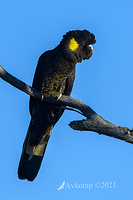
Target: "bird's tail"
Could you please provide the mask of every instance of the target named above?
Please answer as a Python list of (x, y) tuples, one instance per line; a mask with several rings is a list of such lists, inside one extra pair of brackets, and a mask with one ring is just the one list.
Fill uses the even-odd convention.
[(29, 144), (31, 128), (31, 124), (30, 122), (29, 128), (27, 132), (27, 133), (23, 146), (23, 148), (19, 164), (18, 171), (18, 175), (19, 179), (26, 179), (30, 181), (33, 181), (37, 175), (40, 168), (41, 164), (44, 154), (47, 144), (49, 138), (53, 127), (52, 126), (48, 128), (44, 135), (42, 137), (40, 141), (36, 146), (34, 145), (32, 146)]

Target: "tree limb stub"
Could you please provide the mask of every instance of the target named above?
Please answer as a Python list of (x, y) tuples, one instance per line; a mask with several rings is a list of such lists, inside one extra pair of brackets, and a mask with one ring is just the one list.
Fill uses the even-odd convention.
[(100, 116), (96, 116), (96, 118), (94, 119), (88, 119), (77, 121), (70, 122), (69, 126), (75, 130), (86, 131), (93, 131), (98, 133), (101, 134), (112, 137), (128, 142), (133, 144), (133, 130), (128, 129), (130, 128), (118, 126), (109, 122), (105, 120)]
[(42, 101), (56, 104), (57, 105), (64, 106), (63, 109), (67, 106), (71, 108), (74, 108), (80, 111), (82, 115), (83, 115), (88, 119), (78, 121), (74, 121), (69, 124), (69, 126), (75, 130), (86, 131), (92, 131), (105, 135), (120, 139), (122, 140), (133, 144), (133, 130), (130, 129), (125, 127), (121, 127), (111, 123), (105, 120), (94, 111), (88, 106), (79, 100), (76, 99), (68, 96), (63, 95), (58, 99), (53, 97), (49, 97), (45, 98), (41, 93), (41, 92), (26, 84), (18, 79), (7, 72), (0, 66), (0, 77), (4, 80), (20, 90)]

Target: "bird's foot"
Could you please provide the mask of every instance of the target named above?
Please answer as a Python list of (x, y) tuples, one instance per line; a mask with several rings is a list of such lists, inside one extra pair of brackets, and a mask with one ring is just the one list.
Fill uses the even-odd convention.
[(61, 98), (62, 94), (59, 94), (57, 97), (57, 101)]

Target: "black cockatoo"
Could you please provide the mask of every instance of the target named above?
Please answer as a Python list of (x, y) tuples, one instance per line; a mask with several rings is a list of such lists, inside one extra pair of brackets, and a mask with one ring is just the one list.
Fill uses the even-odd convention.
[[(46, 97), (59, 97), (64, 94), (70, 96), (74, 81), (75, 77), (75, 65), (83, 60), (90, 58), (93, 52), (92, 44), (96, 42), (94, 34), (93, 34), (86, 30), (80, 31), (79, 29), (74, 31), (70, 31), (65, 34), (62, 40), (59, 45), (52, 50), (47, 51), (40, 56), (35, 73), (32, 86), (36, 89), (40, 91)], [(26, 179), (30, 181), (33, 181), (37, 175), (40, 167), (51, 132), (54, 126), (57, 122), (63, 113), (63, 109), (58, 109), (56, 105), (42, 102), (30, 96), (30, 109), (31, 119), (25, 140), (23, 146), (23, 148), (18, 170), (18, 177), (21, 179)]]

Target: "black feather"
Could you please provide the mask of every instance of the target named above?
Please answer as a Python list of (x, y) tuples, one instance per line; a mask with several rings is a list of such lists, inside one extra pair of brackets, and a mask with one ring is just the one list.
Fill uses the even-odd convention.
[[(54, 49), (46, 52), (41, 55), (38, 62), (32, 86), (36, 89), (42, 92), (45, 97), (52, 96), (56, 97), (62, 94), (69, 96), (71, 92), (73, 85), (75, 77), (75, 67), (76, 63), (80, 62), (85, 59), (89, 59), (92, 54), (92, 49), (89, 45), (95, 43), (95, 36), (86, 30), (80, 31), (77, 30), (68, 32), (63, 38), (59, 45)], [(30, 108), (31, 120), (27, 134), (24, 144), (18, 170), (18, 177), (21, 179), (26, 179), (30, 181), (34, 180), (39, 170), (43, 157), (52, 129), (62, 115), (64, 111), (63, 109), (58, 109), (54, 104), (46, 103), (40, 101), (30, 96)], [(76, 43), (70, 45), (71, 41)]]

